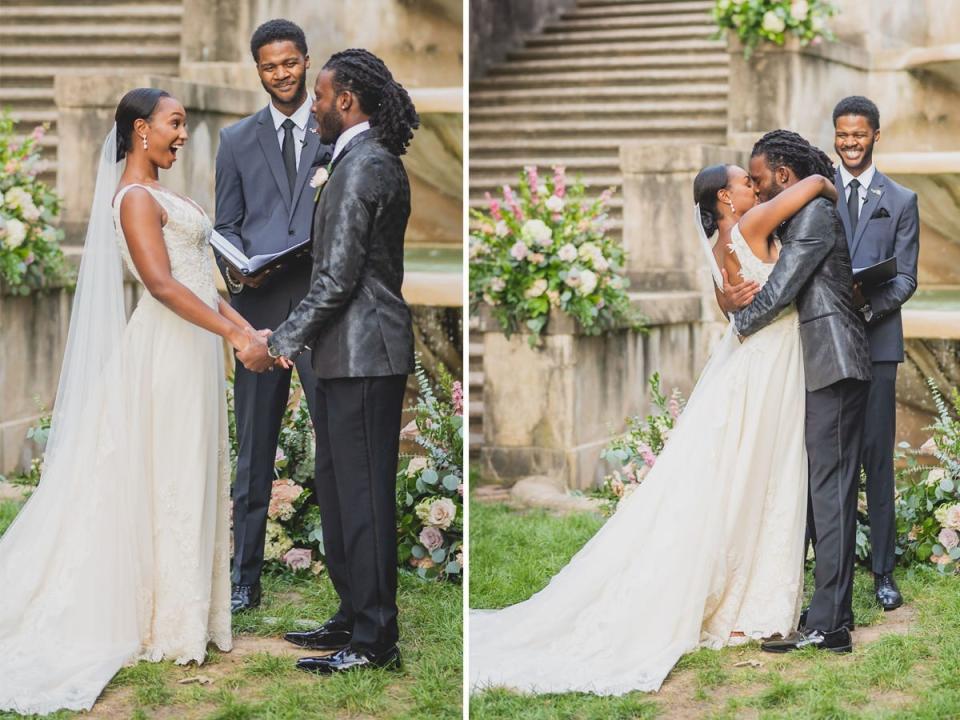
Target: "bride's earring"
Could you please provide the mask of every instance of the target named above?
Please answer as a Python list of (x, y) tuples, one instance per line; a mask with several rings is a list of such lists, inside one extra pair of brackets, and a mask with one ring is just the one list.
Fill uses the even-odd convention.
[(736, 210), (731, 199), (731, 201), (728, 201), (728, 204), (733, 214), (735, 215), (737, 214)]
[(146, 137), (145, 135), (140, 137), (142, 137), (143, 150), (147, 150), (148, 148), (148, 142)]

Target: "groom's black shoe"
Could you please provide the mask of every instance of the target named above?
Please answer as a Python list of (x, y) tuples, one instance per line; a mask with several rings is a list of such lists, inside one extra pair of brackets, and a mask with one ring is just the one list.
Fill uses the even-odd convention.
[(874, 574), (876, 599), (884, 611), (891, 611), (900, 607), (903, 603), (903, 598), (896, 584), (892, 574)]
[[(802, 631), (805, 629), (808, 615), (809, 608), (804, 608), (801, 612), (799, 619), (797, 630)], [(853, 621), (844, 624), (844, 627), (852, 633), (855, 629), (855, 625)]]
[(760, 645), (763, 651), (773, 653), (785, 653), (809, 647), (840, 653), (847, 653), (852, 651), (852, 639), (849, 631), (846, 627), (842, 627), (832, 632), (825, 632), (813, 629), (801, 631), (787, 638), (765, 641)]
[(284, 639), (295, 645), (309, 649), (325, 651), (336, 651), (344, 648), (349, 645), (352, 635), (352, 626), (336, 620), (330, 620), (319, 628), (308, 632), (289, 632), (284, 635)]
[(259, 607), (261, 600), (261, 585), (258, 583), (254, 585), (241, 585), (235, 584), (232, 586), (231, 607), (232, 614)]
[(382, 668), (392, 670), (398, 670), (401, 666), (401, 660), (399, 648), (395, 645), (380, 653), (355, 648), (348, 646), (330, 656), (300, 658), (295, 666), (299, 669), (308, 672), (323, 674), (333, 674), (357, 669), (370, 668)]

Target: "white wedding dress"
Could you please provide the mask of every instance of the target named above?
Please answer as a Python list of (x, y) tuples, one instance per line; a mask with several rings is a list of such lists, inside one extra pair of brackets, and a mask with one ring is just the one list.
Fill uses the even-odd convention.
[[(730, 633), (741, 632), (752, 639), (791, 632), (797, 625), (802, 597), (802, 572), (807, 493), (807, 461), (804, 444), (804, 379), (797, 313), (792, 307), (767, 327), (740, 343), (731, 324), (712, 354), (670, 438), (649, 474), (598, 532), (543, 589), (524, 602), (497, 611), (472, 611), (469, 622), (469, 676), (473, 692), (496, 685), (533, 693), (582, 691), (605, 695), (657, 690), (680, 657), (701, 646), (715, 648), (734, 643)], [(735, 226), (731, 243), (746, 279), (765, 282), (774, 265), (760, 262)]]
[[(40, 485), (0, 541), (0, 709), (43, 714), (60, 709), (89, 709), (118, 669), (139, 659), (202, 663), (210, 640), (225, 652), (231, 649), (229, 562), (229, 465), (223, 346), (219, 337), (186, 321), (144, 292), (128, 323), (118, 331), (117, 342), (92, 382), (96, 390), (72, 385), (68, 391), (84, 393), (82, 418), (48, 455)], [(198, 206), (167, 191), (147, 188), (169, 216), (163, 232), (173, 277), (214, 308), (218, 300), (208, 250), (211, 222)], [(130, 271), (137, 276), (119, 225), (119, 205), (129, 186), (118, 193), (113, 214), (116, 241)], [(71, 323), (96, 322), (76, 310)], [(121, 265), (115, 248), (109, 248), (118, 273)], [(81, 285), (96, 289), (81, 269)], [(55, 411), (53, 433), (63, 432)]]

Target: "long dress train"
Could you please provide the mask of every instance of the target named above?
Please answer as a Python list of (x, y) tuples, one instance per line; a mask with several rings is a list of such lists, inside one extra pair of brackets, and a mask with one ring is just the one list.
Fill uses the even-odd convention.
[[(794, 308), (741, 344), (730, 325), (709, 360), (670, 438), (649, 474), (598, 532), (543, 589), (524, 602), (496, 611), (473, 611), (470, 615), (470, 682), (473, 691), (497, 685), (534, 693), (581, 691), (607, 695), (657, 690), (680, 657), (700, 646), (718, 648), (729, 643), (732, 631), (755, 638), (788, 633), (796, 627), (802, 596), (802, 559), (807, 490), (807, 463), (804, 445), (804, 380), (797, 314)], [(736, 227), (730, 242), (742, 265), (744, 277), (764, 283), (773, 267), (755, 257)]]

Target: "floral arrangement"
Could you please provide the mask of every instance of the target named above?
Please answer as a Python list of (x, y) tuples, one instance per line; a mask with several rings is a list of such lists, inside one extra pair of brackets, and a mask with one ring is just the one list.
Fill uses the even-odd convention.
[[(930, 562), (946, 573), (960, 573), (960, 390), (953, 388), (948, 401), (929, 378), (928, 383), (938, 411), (937, 418), (931, 427), (932, 437), (909, 457), (907, 469), (901, 471), (898, 484), (903, 488), (897, 495), (896, 506), (898, 540), (897, 553), (901, 563)], [(920, 465), (916, 460), (916, 454), (934, 455), (938, 465)]]
[(819, 44), (825, 39), (833, 40), (834, 36), (827, 26), (827, 19), (837, 13), (837, 7), (825, 0), (717, 0), (712, 14), (719, 29), (716, 37), (721, 37), (726, 29), (734, 30), (744, 45), (744, 54), (748, 59), (760, 41), (768, 41), (780, 46), (784, 45), (788, 32), (798, 37), (802, 45)]
[(463, 570), (463, 395), (462, 384), (452, 378), (442, 365), (438, 366), (440, 384), (435, 392), (424, 370), (418, 363), (416, 374), (419, 387), (419, 399), (414, 409), (415, 418), (403, 432), (425, 450), (426, 454), (401, 458), (397, 481), (398, 543), (398, 560), (401, 566), (413, 567), (420, 577), (459, 580)]
[(20, 295), (29, 294), (32, 290), (71, 282), (72, 274), (60, 248), (63, 233), (55, 224), (59, 211), (60, 200), (56, 193), (36, 177), (45, 168), (39, 154), (39, 143), (46, 131), (46, 126), (38, 126), (24, 139), (18, 139), (14, 134), (14, 122), (6, 112), (0, 115), (0, 165), (4, 169), (0, 176), (0, 287), (7, 292)]
[(685, 401), (679, 390), (674, 389), (668, 397), (662, 392), (660, 374), (655, 372), (648, 380), (652, 405), (655, 411), (644, 419), (638, 417), (628, 418), (626, 432), (614, 440), (602, 453), (602, 458), (618, 469), (606, 476), (602, 487), (595, 492), (595, 496), (607, 500), (611, 509), (620, 500), (629, 495), (642, 481), (655, 463), (685, 406)]
[(582, 181), (568, 185), (564, 167), (555, 166), (551, 175), (543, 179), (532, 165), (521, 172), (517, 191), (504, 185), (502, 202), (487, 194), (488, 211), (471, 211), (477, 225), (470, 238), (470, 302), (473, 313), (486, 304), (507, 336), (524, 329), (529, 334), (531, 346), (537, 345), (553, 308), (574, 317), (588, 335), (622, 327), (641, 328), (640, 319), (632, 307), (626, 289), (629, 283), (624, 274), (625, 253), (621, 245), (606, 233), (608, 220), (607, 208), (614, 189), (605, 190), (597, 199), (587, 199)]

